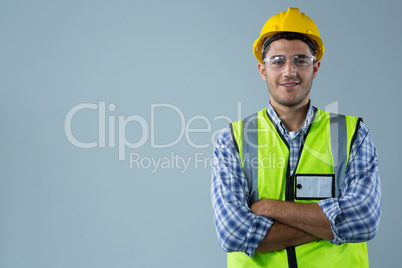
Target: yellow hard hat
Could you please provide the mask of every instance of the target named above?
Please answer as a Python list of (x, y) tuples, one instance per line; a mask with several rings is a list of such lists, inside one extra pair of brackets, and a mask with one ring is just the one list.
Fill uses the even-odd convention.
[(316, 42), (317, 52), (316, 56), (317, 60), (321, 60), (324, 54), (325, 49), (317, 27), (313, 20), (303, 13), (302, 14), (298, 8), (293, 8), (289, 7), (287, 11), (284, 11), (270, 18), (264, 25), (260, 33), (260, 37), (256, 39), (253, 45), (253, 52), (258, 61), (262, 63), (263, 62), (262, 55), (262, 50), (264, 40), (282, 32), (290, 32), (299, 33), (304, 35)]

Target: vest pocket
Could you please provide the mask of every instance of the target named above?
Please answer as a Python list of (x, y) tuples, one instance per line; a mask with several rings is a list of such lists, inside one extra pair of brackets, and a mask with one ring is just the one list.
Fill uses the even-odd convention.
[(295, 200), (320, 200), (335, 197), (335, 174), (295, 174)]

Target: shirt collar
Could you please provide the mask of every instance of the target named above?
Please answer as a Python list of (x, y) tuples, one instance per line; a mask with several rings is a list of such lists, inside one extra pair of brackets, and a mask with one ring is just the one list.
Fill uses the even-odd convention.
[[(267, 113), (277, 127), (281, 133), (283, 135), (289, 136), (289, 132), (288, 130), (283, 123), (276, 113), (270, 102), (268, 102)], [(309, 105), (309, 106), (304, 124), (300, 130), (296, 131), (296, 136), (298, 135), (301, 130), (306, 135), (310, 125), (312, 122), (314, 118), (317, 108), (311, 105), (311, 101), (310, 100)]]

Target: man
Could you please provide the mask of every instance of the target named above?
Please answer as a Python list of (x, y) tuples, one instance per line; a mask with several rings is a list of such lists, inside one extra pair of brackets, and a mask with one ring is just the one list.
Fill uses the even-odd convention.
[(310, 104), (310, 89), (320, 67), (324, 46), (315, 23), (296, 8), (291, 8), (268, 19), (259, 37), (254, 44), (254, 54), (259, 62), (258, 69), (269, 90), (270, 100), (266, 109), (232, 124), (221, 132), (217, 139), (214, 150), (214, 160), (211, 191), (215, 226), (221, 247), (228, 252), (228, 267), (368, 267), (368, 260), (366, 242), (374, 237), (379, 225), (381, 205), (381, 194), (376, 151), (367, 128), (360, 118), (331, 114), (316, 108)]

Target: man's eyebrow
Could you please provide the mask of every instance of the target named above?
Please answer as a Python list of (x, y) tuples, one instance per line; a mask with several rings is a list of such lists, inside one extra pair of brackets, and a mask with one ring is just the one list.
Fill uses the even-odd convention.
[(282, 57), (285, 57), (285, 55), (277, 54), (279, 55), (274, 55), (268, 58)]
[[(289, 57), (296, 57), (294, 56), (301, 57), (310, 57), (310, 55), (304, 54), (296, 54), (292, 56)], [(268, 58), (283, 57), (284, 57), (285, 59), (286, 55), (278, 54), (277, 55), (273, 55), (270, 57)]]

